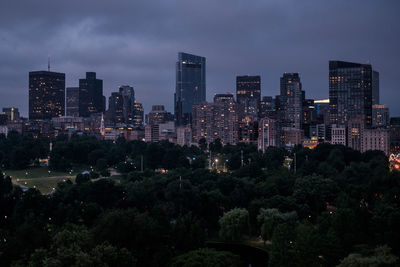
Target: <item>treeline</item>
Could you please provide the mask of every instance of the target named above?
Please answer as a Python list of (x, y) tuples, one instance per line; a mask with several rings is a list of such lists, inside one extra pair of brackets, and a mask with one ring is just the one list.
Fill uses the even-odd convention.
[[(238, 146), (221, 146), (218, 141), (210, 145), (212, 158), (217, 157), (230, 172), (218, 172), (205, 169), (206, 161), (205, 147), (196, 148), (178, 147), (167, 143), (149, 144), (119, 140), (115, 143), (101, 142), (87, 137), (69, 141), (59, 140), (54, 142), (52, 154), (63, 147), (64, 161), (83, 164), (89, 163), (89, 154), (102, 149), (101, 157), (91, 156), (92, 160), (104, 159), (108, 165), (125, 165), (123, 178), (116, 182), (111, 179), (83, 180), (76, 184), (69, 181), (60, 183), (52, 195), (43, 195), (33, 188), (25, 192), (13, 185), (8, 177), (1, 177), (0, 258), (0, 266), (31, 266), (198, 266), (206, 260), (210, 266), (241, 266), (240, 257), (226, 252), (205, 249), (207, 240), (218, 240), (226, 242), (240, 242), (260, 237), (269, 253), (269, 266), (397, 266), (400, 253), (400, 211), (399, 207), (400, 185), (400, 174), (389, 170), (387, 157), (379, 151), (360, 153), (343, 146), (320, 145), (313, 150), (297, 147), (287, 155), (294, 159), (290, 169), (283, 167), (285, 151), (273, 147), (261, 154), (255, 147), (242, 144)], [(174, 164), (165, 175), (152, 170), (166, 167), (165, 153), (176, 159)], [(92, 142), (92, 145), (77, 145), (75, 153), (88, 154), (79, 156), (69, 152), (79, 142)], [(138, 171), (142, 154), (145, 161), (145, 172)], [(203, 164), (192, 163), (200, 158)]]

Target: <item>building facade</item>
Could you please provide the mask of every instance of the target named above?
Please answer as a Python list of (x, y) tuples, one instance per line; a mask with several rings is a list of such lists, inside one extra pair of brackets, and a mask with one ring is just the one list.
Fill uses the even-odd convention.
[(200, 104), (206, 101), (206, 58), (203, 57), (181, 52), (178, 55), (178, 60), (176, 64), (176, 88), (174, 101), (176, 121), (177, 125), (185, 125), (190, 123), (193, 106)]
[(261, 80), (260, 76), (236, 76), (236, 96), (237, 102), (244, 106), (244, 112), (246, 116), (258, 116), (260, 111), (261, 93)]
[(103, 113), (105, 110), (105, 98), (103, 95), (103, 80), (96, 78), (96, 72), (86, 72), (86, 79), (79, 79), (79, 117), (90, 117), (91, 114), (98, 113)]
[(33, 72), (29, 72), (29, 119), (35, 121), (49, 120), (54, 117), (64, 116), (65, 112), (65, 74), (61, 73), (46, 71), (35, 71)]
[(67, 87), (66, 90), (66, 115), (69, 116), (75, 117), (79, 117), (79, 87)]
[(376, 80), (378, 76), (377, 72), (373, 72), (372, 68), (370, 64), (362, 64), (340, 61), (329, 61), (329, 87), (330, 109), (330, 124), (347, 125), (350, 119), (360, 115), (364, 116), (365, 120), (365, 125), (368, 127), (372, 125), (372, 117), (373, 89), (375, 95), (379, 94), (379, 82), (375, 82), (375, 86), (373, 86), (373, 75)]
[(302, 115), (303, 99), (302, 86), (299, 75), (298, 73), (284, 73), (280, 80), (280, 118), (282, 122), (283, 127), (290, 127), (298, 129), (302, 128), (301, 127)]
[(269, 118), (263, 118), (259, 120), (259, 126), (258, 145), (258, 149), (264, 152), (268, 147), (273, 146), (275, 146), (274, 147), (279, 145), (279, 136), (278, 131), (277, 122), (275, 119)]

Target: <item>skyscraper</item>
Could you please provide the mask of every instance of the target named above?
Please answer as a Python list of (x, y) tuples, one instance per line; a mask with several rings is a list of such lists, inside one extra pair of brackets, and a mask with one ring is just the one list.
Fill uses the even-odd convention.
[(300, 129), (301, 125), (302, 117), (303, 95), (302, 89), (302, 85), (300, 81), (299, 73), (284, 73), (280, 80), (280, 114), (282, 122), (282, 126)]
[(103, 81), (96, 78), (96, 72), (86, 72), (86, 79), (79, 79), (79, 113), (81, 117), (88, 117), (94, 113), (100, 113), (105, 111), (105, 98), (103, 95)]
[(177, 125), (185, 125), (191, 122), (192, 106), (205, 102), (206, 98), (206, 58), (181, 52), (178, 55), (178, 61), (176, 64), (176, 89), (174, 102), (175, 104), (175, 116)]
[(143, 127), (144, 121), (144, 109), (142, 104), (135, 101), (134, 106), (132, 120), (132, 125), (135, 127)]
[(124, 122), (127, 124), (132, 124), (134, 109), (135, 99), (135, 95), (133, 87), (127, 85), (123, 85), (119, 87), (119, 91), (122, 96), (123, 104), (123, 114)]
[(246, 115), (258, 116), (260, 110), (261, 92), (261, 85), (260, 76), (236, 76), (236, 86), (237, 102), (243, 105), (245, 114)]
[(213, 103), (205, 103), (194, 106), (193, 111), (192, 133), (194, 142), (198, 143), (200, 139), (205, 138), (208, 143), (214, 142), (216, 139), (220, 139), (223, 144), (235, 144), (239, 142), (239, 123), (242, 119), (243, 110), (243, 106), (235, 102), (232, 94), (216, 94)]
[(364, 116), (366, 126), (371, 126), (372, 122), (372, 113), (373, 93), (375, 97), (375, 102), (379, 102), (379, 77), (378, 73), (373, 71), (370, 64), (362, 64), (339, 61), (329, 61), (329, 87), (330, 109), (330, 124), (347, 125), (349, 120), (360, 115)]
[(66, 111), (67, 109), (66, 115), (69, 116), (75, 117), (79, 117), (79, 87), (67, 87), (66, 90), (67, 91), (66, 96)]
[(9, 121), (13, 121), (18, 120), (20, 119), (20, 115), (19, 110), (20, 109), (12, 107), (10, 108), (3, 108), (3, 114), (6, 114)]
[(29, 119), (35, 121), (49, 120), (54, 117), (59, 117), (64, 115), (65, 111), (65, 74), (61, 73), (46, 71), (35, 71), (33, 72), (29, 72)]
[(379, 89), (379, 72), (373, 70), (372, 75), (372, 105), (376, 105), (380, 104)]
[(106, 114), (107, 116), (107, 121), (114, 123), (122, 123), (124, 122), (123, 111), (123, 98), (120, 92), (112, 92), (110, 97), (109, 98), (109, 107)]

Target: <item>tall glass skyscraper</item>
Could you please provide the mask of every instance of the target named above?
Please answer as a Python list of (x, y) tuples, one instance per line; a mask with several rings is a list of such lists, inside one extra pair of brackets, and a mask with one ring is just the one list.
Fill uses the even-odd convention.
[(253, 116), (258, 116), (260, 110), (261, 92), (261, 81), (260, 76), (236, 76), (236, 86), (237, 102), (243, 105), (245, 114)]
[(69, 116), (78, 117), (79, 115), (79, 87), (67, 87), (66, 90), (67, 91), (66, 96), (66, 115)]
[(362, 64), (339, 61), (329, 61), (329, 87), (330, 109), (330, 124), (347, 125), (349, 120), (360, 115), (364, 117), (366, 126), (371, 126), (372, 122), (372, 106), (373, 102), (379, 102), (379, 76), (378, 72), (373, 71), (370, 64)]
[(61, 73), (46, 71), (35, 71), (33, 72), (29, 72), (29, 119), (35, 121), (49, 120), (54, 117), (64, 116), (65, 110), (65, 74)]
[(79, 113), (81, 117), (88, 117), (94, 113), (100, 113), (105, 111), (105, 98), (103, 95), (103, 80), (96, 78), (96, 72), (86, 72), (86, 79), (79, 79)]
[(280, 98), (281, 118), (284, 127), (288, 127), (300, 129), (301, 125), (303, 97), (302, 86), (299, 75), (298, 73), (284, 73), (280, 80)]
[(206, 101), (206, 58), (204, 57), (194, 55), (180, 52), (178, 55), (178, 61), (176, 64), (176, 89), (174, 102), (175, 104), (175, 116), (177, 125), (185, 125), (190, 123), (193, 106)]

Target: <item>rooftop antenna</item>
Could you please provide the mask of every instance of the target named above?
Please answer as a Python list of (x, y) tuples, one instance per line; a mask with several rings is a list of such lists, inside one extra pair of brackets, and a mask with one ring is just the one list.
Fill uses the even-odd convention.
[(48, 70), (50, 73), (50, 55), (48, 58)]

